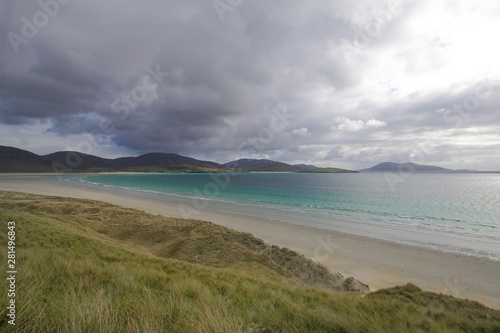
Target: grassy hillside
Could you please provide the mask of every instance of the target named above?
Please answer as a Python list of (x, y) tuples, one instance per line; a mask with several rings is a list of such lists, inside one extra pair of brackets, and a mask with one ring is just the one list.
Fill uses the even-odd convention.
[(240, 159), (240, 160), (229, 162), (223, 165), (226, 167), (234, 170), (240, 172), (295, 172), (318, 173), (358, 173), (355, 171), (337, 168), (318, 168), (313, 165), (307, 165), (303, 164), (291, 165), (280, 162), (262, 159)]
[[(321, 270), (290, 250), (271, 248), (248, 234), (238, 233), (209, 223), (166, 218), (99, 202), (0, 192), (0, 219), (4, 232), (0, 232), (0, 272), (6, 273), (7, 221), (16, 221), (17, 283), (17, 312), (15, 329), (6, 323), (7, 287), (4, 279), (0, 286), (0, 332), (500, 332), (500, 312), (491, 310), (477, 303), (425, 292), (412, 285), (366, 294), (357, 292), (341, 293), (329, 289), (313, 287), (321, 278)], [(309, 280), (301, 273), (315, 268), (318, 279)], [(291, 260), (299, 264), (295, 271), (285, 264)]]
[(337, 168), (328, 167), (326, 168), (318, 168), (307, 170), (301, 171), (299, 172), (312, 173), (358, 173), (355, 171)]
[(297, 172), (298, 168), (292, 166), (284, 163), (270, 161), (272, 162), (269, 162), (250, 167), (243, 168), (241, 171), (246, 172)]

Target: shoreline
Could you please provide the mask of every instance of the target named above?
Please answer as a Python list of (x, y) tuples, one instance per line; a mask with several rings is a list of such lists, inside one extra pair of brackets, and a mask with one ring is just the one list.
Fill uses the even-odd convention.
[[(342, 273), (346, 277), (351, 276), (369, 285), (372, 291), (404, 284), (411, 282), (425, 290), (444, 293), (457, 297), (475, 300), (492, 308), (500, 310), (500, 291), (497, 287), (497, 281), (500, 274), (500, 263), (484, 258), (474, 257), (444, 252), (427, 248), (400, 244), (367, 237), (359, 236), (267, 219), (240, 215), (233, 213), (204, 209), (191, 218), (208, 221), (242, 232), (248, 232), (270, 244), (289, 248), (324, 265), (333, 271)], [(97, 200), (171, 217), (186, 218), (180, 213), (178, 204), (144, 193), (112, 189), (100, 190), (81, 185), (56, 182), (46, 179), (41, 174), (7, 174), (0, 176), (0, 190), (9, 191)]]

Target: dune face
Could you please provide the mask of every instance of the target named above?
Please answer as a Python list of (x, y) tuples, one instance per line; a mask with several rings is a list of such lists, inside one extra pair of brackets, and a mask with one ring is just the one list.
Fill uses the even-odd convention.
[(78, 218), (81, 224), (115, 240), (125, 242), (148, 250), (151, 254), (163, 258), (177, 259), (212, 267), (229, 267), (233, 265), (245, 263), (257, 263), (287, 278), (315, 287), (324, 288), (341, 292), (354, 291), (369, 292), (368, 286), (353, 278), (346, 279), (339, 273), (331, 272), (325, 267), (289, 249), (269, 245), (248, 233), (238, 232), (209, 222), (171, 218), (150, 214), (138, 210), (124, 208), (102, 202), (54, 197), (47, 198), (33, 195), (3, 195), (11, 200), (2, 202), (2, 207), (9, 208), (21, 205), (26, 212), (33, 213), (41, 212), (56, 216), (60, 219), (71, 219)]

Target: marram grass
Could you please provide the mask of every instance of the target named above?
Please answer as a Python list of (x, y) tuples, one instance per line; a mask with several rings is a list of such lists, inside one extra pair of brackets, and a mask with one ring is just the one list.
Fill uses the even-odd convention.
[[(461, 300), (448, 296), (424, 292), (412, 285), (384, 290), (366, 295), (358, 293), (341, 293), (309, 286), (285, 274), (280, 274), (265, 262), (248, 262), (248, 253), (244, 253), (245, 261), (224, 259), (217, 263), (217, 251), (213, 251), (195, 263), (163, 257), (156, 250), (176, 241), (175, 236), (186, 237), (184, 244), (198, 244), (190, 238), (209, 237), (206, 233), (193, 232), (176, 234), (163, 243), (160, 238), (152, 241), (140, 237), (151, 237), (145, 229), (154, 228), (147, 221), (155, 221), (155, 233), (161, 229), (161, 221), (169, 222), (166, 218), (93, 201), (38, 196), (0, 192), (0, 230), (0, 273), (2, 277), (0, 299), (0, 332), (500, 332), (500, 312), (489, 309), (476, 302)], [(17, 289), (16, 301), (17, 307), (15, 328), (7, 323), (6, 310), (7, 304), (5, 276), (7, 258), (6, 243), (7, 221), (16, 221)], [(134, 217), (134, 223), (144, 223), (144, 229), (120, 231), (104, 227), (123, 224), (124, 212)], [(231, 240), (239, 235), (224, 228), (221, 237)], [(182, 251), (182, 242), (174, 252), (187, 256), (188, 250)], [(215, 243), (205, 239), (204, 245)], [(229, 251), (237, 255), (237, 248)], [(191, 222), (186, 221), (186, 226), (192, 226)], [(183, 221), (178, 221), (180, 229)]]

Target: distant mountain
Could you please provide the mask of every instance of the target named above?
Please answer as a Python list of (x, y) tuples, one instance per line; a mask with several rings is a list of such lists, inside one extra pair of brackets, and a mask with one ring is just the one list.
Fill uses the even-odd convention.
[(304, 170), (308, 170), (317, 169), (317, 167), (313, 165), (299, 164), (293, 164), (295, 165), (291, 165), (293, 166), (300, 169)]
[(225, 171), (225, 168), (219, 164), (213, 162), (203, 161), (175, 154), (155, 153), (150, 153), (135, 157), (125, 157), (114, 159), (107, 159), (92, 155), (77, 152), (67, 151), (63, 151), (41, 156), (35, 154), (24, 150), (12, 147), (0, 146), (0, 172), (115, 172), (120, 171), (125, 172), (129, 171), (142, 172), (220, 172)]
[(115, 160), (103, 158), (97, 156), (71, 151), (61, 151), (41, 156), (46, 160), (53, 166), (56, 161), (60, 167), (67, 167), (71, 169), (82, 170), (86, 170), (94, 168), (111, 169), (116, 169), (118, 165)]
[(440, 167), (436, 166), (424, 165), (413, 163), (404, 163), (384, 162), (367, 169), (359, 170), (359, 172), (397, 172), (401, 171), (406, 172), (434, 173), (458, 173), (462, 172), (464, 173), (473, 172), (477, 171), (473, 171), (464, 169), (458, 170), (453, 170)]
[[(180, 155), (168, 153), (150, 153), (135, 157), (125, 157), (114, 159), (106, 159), (91, 155), (81, 154), (82, 162), (78, 165), (74, 169), (96, 172), (101, 171), (158, 172), (214, 172), (223, 171), (223, 167), (217, 163), (197, 160), (192, 158), (186, 157)], [(64, 152), (63, 154), (59, 153), (51, 154), (57, 156), (57, 159), (51, 158), (49, 154), (46, 157), (64, 164), (64, 156), (69, 156), (75, 152)]]
[(245, 173), (246, 172), (296, 172), (301, 170), (299, 169), (286, 163), (270, 161), (272, 162), (269, 162), (257, 165), (258, 166), (244, 168)]
[(48, 172), (52, 171), (52, 169), (49, 161), (40, 156), (30, 152), (17, 148), (4, 146), (0, 146), (0, 172)]
[[(308, 165), (294, 165), (263, 159), (242, 159), (221, 165), (210, 161), (203, 161), (171, 153), (149, 153), (136, 157), (124, 157), (113, 159), (102, 158), (97, 156), (71, 151), (61, 151), (41, 156), (24, 150), (12, 147), (0, 146), (0, 172), (54, 172), (58, 173), (63, 172), (304, 172), (316, 170), (316, 166)], [(321, 172), (350, 172), (349, 170), (326, 168)]]
[(229, 169), (239, 172), (296, 172), (301, 170), (301, 169), (285, 163), (264, 159), (238, 159), (240, 160), (233, 161), (223, 164), (223, 166)]
[(307, 173), (357, 173), (357, 171), (348, 170), (344, 169), (336, 168), (313, 168), (315, 169), (303, 170), (298, 172)]
[(182, 156), (177, 154), (167, 153), (150, 153), (135, 157), (131, 157), (119, 158), (115, 160), (120, 168), (137, 168), (150, 167), (148, 168), (162, 167), (169, 168), (173, 170), (188, 170), (193, 171), (197, 170), (214, 171), (221, 171), (225, 168), (221, 165), (213, 162), (196, 160), (197, 159)]
[(312, 165), (301, 164), (291, 165), (285, 163), (264, 159), (239, 159), (241, 160), (231, 161), (222, 165), (228, 168), (238, 172), (301, 172), (334, 173), (340, 173), (355, 172), (355, 171), (333, 168), (317, 168), (316, 166)]
[(273, 162), (273, 161), (266, 159), (241, 159), (233, 161), (223, 164), (224, 167), (232, 169), (242, 169), (256, 167), (263, 164)]

